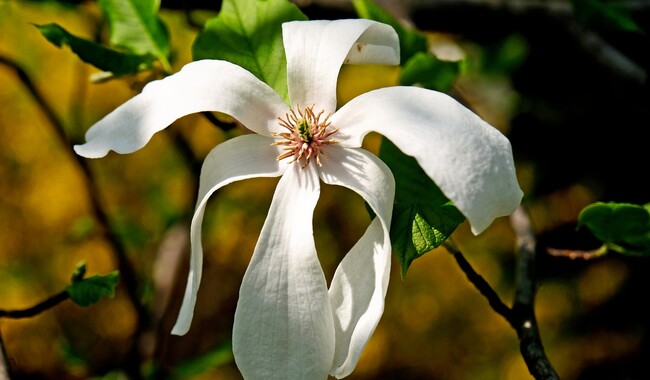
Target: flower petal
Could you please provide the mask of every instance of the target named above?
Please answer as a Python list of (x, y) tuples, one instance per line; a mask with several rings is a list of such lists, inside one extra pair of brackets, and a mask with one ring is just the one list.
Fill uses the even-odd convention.
[(204, 111), (218, 111), (228, 114), (237, 119), (248, 128), (262, 135), (270, 136), (270, 132), (278, 130), (276, 117), (285, 113), (287, 106), (277, 93), (246, 70), (229, 62), (214, 60), (204, 60), (189, 63), (179, 72), (164, 79), (149, 83), (140, 94), (134, 97), (100, 120), (87, 131), (85, 144), (73, 147), (78, 154), (90, 158), (103, 157), (111, 150), (121, 153), (131, 153), (143, 147), (155, 133), (165, 128), (178, 118), (193, 113)]
[(327, 151), (328, 159), (324, 161), (320, 176), (325, 183), (348, 187), (362, 196), (372, 208), (377, 215), (361, 238), (344, 258), (335, 272), (329, 291), (330, 300), (335, 318), (336, 348), (335, 355), (330, 374), (339, 378), (349, 375), (355, 367), (363, 350), (375, 329), (382, 315), (391, 266), (391, 246), (389, 232), (395, 189), (394, 179), (388, 167), (375, 156), (362, 149), (352, 148), (330, 147)]
[(364, 64), (399, 64), (399, 43), (397, 35), (392, 27), (374, 21), (362, 19), (352, 20), (318, 21), (296, 21), (283, 24), (283, 38), (287, 62), (288, 88), (292, 105), (300, 104), (304, 106), (316, 105), (318, 109), (324, 109), (326, 114), (335, 112), (336, 106), (336, 89), (338, 74), (343, 63)]
[(352, 100), (331, 117), (332, 125), (340, 129), (336, 136), (343, 146), (360, 146), (363, 138), (369, 131), (375, 131), (387, 137), (406, 154), (415, 157), (422, 168), (468, 219), (475, 235), (487, 228), (496, 217), (511, 214), (519, 204), (523, 195), (517, 182), (511, 147), (507, 138), (494, 128), (452, 98), (442, 93), (414, 87), (391, 87), (368, 92)]
[(275, 159), (281, 151), (278, 147), (270, 145), (274, 139), (258, 135), (244, 135), (229, 140), (217, 146), (209, 153), (204, 162), (201, 173), (197, 205), (191, 226), (191, 261), (188, 281), (183, 301), (177, 321), (172, 331), (174, 335), (183, 335), (189, 330), (192, 319), (202, 272), (202, 258), (201, 227), (206, 204), (210, 196), (221, 187), (233, 182), (249, 178), (260, 177), (273, 177), (281, 175), (286, 169), (286, 164)]
[(233, 350), (237, 364), (245, 379), (326, 379), (334, 353), (334, 335), (332, 315), (327, 293), (327, 286), (315, 249), (312, 226), (313, 211), (320, 194), (320, 187), (314, 165), (301, 169), (298, 164), (290, 166), (279, 182), (265, 223), (250, 264), (243, 279), (233, 327)]

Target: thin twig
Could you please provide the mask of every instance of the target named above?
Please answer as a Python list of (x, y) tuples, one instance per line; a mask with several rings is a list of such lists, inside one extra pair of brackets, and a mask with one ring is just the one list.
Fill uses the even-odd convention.
[[(88, 192), (93, 214), (101, 226), (118, 264), (120, 275), (128, 296), (138, 316), (138, 327), (135, 332), (135, 340), (142, 329), (148, 322), (148, 312), (141, 302), (138, 290), (138, 281), (136, 273), (127, 256), (126, 250), (116, 232), (111, 226), (109, 219), (100, 202), (99, 190), (92, 179), (92, 172), (86, 160), (75, 154), (69, 149), (64, 149), (83, 172), (83, 178)], [(15, 71), (16, 75), (30, 93), (53, 127), (60, 142), (66, 148), (71, 145), (63, 124), (56, 115), (52, 108), (44, 98), (24, 69), (18, 64), (8, 58), (0, 56), (0, 63)], [(140, 362), (139, 355), (136, 345), (134, 344), (128, 359), (128, 366), (132, 375), (137, 378), (141, 377), (139, 373)]]
[[(86, 160), (67, 149), (65, 151), (70, 153), (70, 156), (84, 173), (85, 184), (88, 191), (91, 202), (92, 210), (100, 225), (104, 228), (107, 239), (112, 247), (114, 253), (117, 257), (118, 264), (122, 279), (126, 286), (129, 297), (135, 306), (140, 304), (137, 292), (137, 278), (134, 270), (126, 256), (126, 250), (110, 225), (108, 217), (99, 201), (100, 197), (99, 192), (92, 179), (93, 177), (89, 166)], [(45, 100), (28, 75), (21, 66), (5, 57), (0, 56), (0, 63), (5, 65), (14, 70), (16, 74), (43, 112), (54, 129), (62, 145), (66, 147), (70, 146), (64, 126), (54, 112), (52, 108)]]
[(514, 303), (512, 308), (508, 307), (484, 278), (476, 272), (460, 251), (452, 242), (448, 241), (445, 246), (449, 252), (453, 254), (459, 266), (469, 280), (487, 300), (494, 311), (506, 319), (516, 332), (520, 342), (520, 351), (528, 367), (530, 373), (536, 380), (559, 380), (559, 377), (545, 353), (534, 312), (534, 302), (536, 290), (536, 275), (535, 264), (536, 260), (535, 241), (529, 218), (521, 205), (510, 218), (517, 238), (517, 244), (519, 255), (517, 270), (517, 280)]
[(521, 205), (510, 217), (512, 226), (516, 236), (519, 255), (518, 259), (515, 296), (515, 300), (512, 309), (516, 322), (515, 326), (520, 342), (520, 350), (531, 374), (537, 379), (559, 380), (559, 377), (545, 353), (534, 312), (534, 301), (537, 288), (536, 275), (536, 242), (528, 215)]
[(65, 131), (63, 125), (59, 120), (53, 110), (45, 100), (41, 94), (36, 88), (33, 82), (24, 69), (15, 62), (6, 57), (0, 55), (0, 63), (6, 66), (14, 71), (21, 82), (30, 93), (49, 121), (56, 131), (57, 136), (65, 135)]
[(236, 123), (232, 122), (232, 123), (220, 121), (215, 115), (210, 112), (206, 111), (201, 113), (210, 123), (224, 131), (228, 131), (234, 129), (237, 125)]
[(31, 307), (25, 309), (11, 310), (4, 310), (0, 309), (0, 318), (9, 318), (16, 319), (33, 317), (57, 305), (70, 298), (69, 294), (66, 289)]
[(469, 262), (465, 258), (461, 251), (460, 251), (452, 244), (445, 244), (445, 248), (453, 255), (462, 271), (464, 272), (467, 278), (479, 291), (487, 300), (492, 309), (500, 315), (505, 318), (512, 327), (515, 328), (515, 322), (513, 316), (512, 310), (504, 303), (496, 292), (482, 276), (476, 272)]
[[(0, 318), (7, 318), (16, 319), (33, 317), (57, 305), (70, 298), (69, 294), (66, 289), (31, 307), (25, 309), (11, 310), (4, 310), (0, 309)], [(5, 352), (1, 331), (0, 332), (0, 380), (10, 380), (9, 363), (6, 351)]]

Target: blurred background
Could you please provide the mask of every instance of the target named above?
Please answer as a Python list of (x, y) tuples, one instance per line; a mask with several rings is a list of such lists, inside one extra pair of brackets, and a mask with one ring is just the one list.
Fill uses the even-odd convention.
[[(186, 116), (155, 137), (144, 149), (129, 155), (112, 154), (100, 160), (86, 160), (87, 172), (71, 150), (91, 124), (137, 93), (149, 78), (146, 74), (94, 84), (88, 78), (98, 70), (46, 41), (32, 24), (58, 23), (77, 36), (104, 41), (107, 28), (94, 1), (0, 1), (0, 310), (27, 308), (65, 288), (77, 263), (85, 259), (90, 274), (117, 270), (116, 240), (134, 269), (136, 296), (145, 307), (134, 308), (123, 273), (117, 296), (84, 309), (68, 301), (31, 319), (0, 319), (0, 333), (15, 379), (120, 379), (144, 362), (143, 372), (150, 378), (241, 379), (229, 347), (238, 289), (267, 212), (278, 179), (257, 179), (229, 185), (211, 198), (204, 225), (204, 275), (192, 328), (186, 337), (168, 335), (179, 309), (187, 271), (189, 222), (197, 188), (197, 169), (210, 148), (243, 131), (217, 127), (201, 115)], [(426, 33), (436, 56), (464, 57), (467, 66), (449, 92), (511, 138), (518, 174), (539, 243), (539, 288), (536, 311), (546, 352), (562, 379), (648, 379), (650, 352), (650, 314), (647, 310), (650, 275), (650, 260), (613, 254), (591, 260), (550, 256), (545, 248), (595, 248), (599, 244), (574, 226), (581, 208), (595, 201), (649, 203), (647, 134), (650, 118), (650, 98), (648, 89), (650, 2), (459, 0), (376, 1), (399, 20)], [(437, 249), (416, 260), (403, 280), (395, 260), (384, 316), (350, 379), (437, 379), (514, 380), (531, 378), (520, 355), (516, 333), (488, 305), (444, 249)], [(343, 189), (323, 187), (314, 222), (317, 248), (328, 279), (344, 254), (362, 234), (370, 220), (360, 197)], [(483, 234), (474, 237), (465, 223), (452, 236), (470, 261), (509, 305), (514, 292), (515, 242), (508, 218), (500, 218)], [(203, 22), (217, 13), (220, 1), (162, 1), (160, 13), (171, 34), (173, 71), (191, 61), (191, 44)], [(340, 79), (340, 104), (368, 89), (396, 84), (400, 68), (343, 68)], [(298, 1), (302, 11), (314, 20), (357, 17), (349, 1)], [(585, 4), (620, 3), (638, 28), (625, 28), (600, 14), (577, 11)], [(105, 212), (112, 236), (95, 210), (94, 198)], [(364, 144), (376, 153), (380, 137), (371, 135)], [(66, 141), (56, 132), (59, 126), (65, 131)]]

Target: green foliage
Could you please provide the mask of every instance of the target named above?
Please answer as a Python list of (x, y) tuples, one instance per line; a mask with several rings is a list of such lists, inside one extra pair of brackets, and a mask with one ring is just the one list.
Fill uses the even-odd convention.
[(168, 61), (169, 49), (169, 34), (167, 28), (157, 15), (160, 0), (99, 0), (98, 3), (108, 20), (111, 44), (125, 49), (133, 54), (154, 56), (161, 62), (166, 70), (170, 72), (170, 66)]
[(283, 46), (281, 23), (297, 20), (307, 20), (306, 16), (293, 4), (286, 0), (269, 0), (265, 1), (247, 0), (224, 0), (220, 13), (206, 23), (205, 28), (197, 37), (192, 48), (193, 60), (208, 59), (220, 59), (234, 63), (244, 68), (269, 85), (288, 101), (286, 58)]
[(584, 208), (579, 215), (578, 227), (587, 227), (595, 237), (602, 241), (607, 248), (626, 255), (639, 256), (650, 256), (650, 203), (643, 206), (632, 204), (612, 202), (608, 203), (598, 202)]
[(416, 84), (429, 89), (440, 91), (447, 91), (451, 86), (460, 72), (460, 62), (453, 62), (441, 61), (431, 54), (422, 52), (416, 54), (404, 64), (400, 77), (400, 84), (408, 86)]
[(97, 275), (88, 278), (84, 278), (86, 271), (86, 266), (83, 261), (77, 267), (72, 275), (71, 282), (66, 288), (71, 300), (79, 306), (86, 307), (94, 304), (104, 298), (108, 297), (112, 298), (115, 294), (115, 289), (118, 283), (119, 277), (118, 270), (103, 276)]
[(74, 36), (57, 24), (48, 24), (46, 25), (35, 25), (46, 39), (58, 47), (66, 45), (82, 60), (104, 71), (109, 72), (116, 76), (128, 75), (149, 67), (153, 64), (153, 57), (147, 54), (141, 55), (120, 52), (88, 40)]
[(399, 36), (400, 48), (400, 58), (402, 63), (406, 62), (417, 53), (427, 51), (427, 40), (425, 36), (415, 30), (404, 27), (399, 21), (394, 18), (386, 11), (377, 5), (371, 0), (354, 0), (353, 3), (357, 13), (360, 17), (384, 23), (392, 26)]
[(389, 140), (383, 139), (380, 149), (380, 157), (390, 168), (396, 180), (396, 192), (390, 233), (393, 247), (401, 265), (402, 276), (404, 278), (412, 261), (442, 244), (465, 218), (420, 167), (414, 158), (404, 154)]
[(613, 0), (572, 0), (573, 9), (577, 19), (584, 24), (589, 25), (594, 24), (630, 32), (644, 33), (644, 31), (633, 19), (628, 8), (628, 5), (621, 1)]

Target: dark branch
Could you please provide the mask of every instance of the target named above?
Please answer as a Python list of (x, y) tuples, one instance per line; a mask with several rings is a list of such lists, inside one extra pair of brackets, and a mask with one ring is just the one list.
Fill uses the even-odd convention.
[(65, 291), (60, 292), (31, 307), (25, 309), (13, 310), (4, 310), (0, 309), (0, 318), (9, 318), (16, 319), (33, 317), (61, 303), (66, 300), (70, 297), (66, 289)]
[[(142, 309), (140, 306), (139, 296), (137, 293), (137, 276), (126, 255), (126, 250), (115, 232), (110, 225), (109, 219), (99, 201), (100, 197), (99, 191), (92, 180), (93, 176), (87, 160), (75, 154), (69, 149), (64, 150), (70, 153), (70, 156), (84, 173), (85, 184), (88, 191), (93, 213), (103, 229), (117, 259), (119, 269), (130, 299), (136, 307)], [(20, 80), (30, 93), (46, 116), (53, 127), (62, 145), (67, 148), (71, 145), (62, 122), (58, 118), (51, 107), (45, 100), (28, 75), (18, 64), (5, 57), (0, 56), (0, 62), (14, 70)], [(145, 310), (138, 310), (139, 313)]]
[(21, 82), (30, 93), (35, 101), (41, 109), (50, 123), (54, 128), (58, 137), (62, 136), (66, 136), (65, 130), (62, 124), (52, 109), (38, 90), (31, 79), (21, 66), (15, 62), (5, 57), (0, 55), (0, 63), (6, 66), (14, 71)]
[(507, 305), (505, 305), (496, 292), (484, 278), (474, 270), (470, 263), (466, 260), (462, 253), (452, 244), (445, 244), (445, 248), (453, 255), (462, 271), (464, 272), (467, 278), (479, 291), (487, 300), (492, 309), (507, 320), (510, 325), (515, 329), (515, 322), (513, 318), (512, 311)]
[[(0, 309), (0, 318), (9, 318), (16, 319), (33, 317), (57, 305), (70, 298), (69, 294), (66, 289), (29, 308), (16, 310), (4, 310)], [(4, 346), (0, 330), (0, 380), (10, 380), (10, 372), (9, 361)]]
[(445, 245), (448, 251), (452, 253), (459, 266), (469, 280), (487, 300), (494, 311), (505, 318), (517, 333), (520, 343), (520, 351), (528, 367), (530, 373), (536, 380), (559, 380), (559, 377), (545, 353), (534, 313), (534, 302), (536, 290), (536, 272), (535, 268), (536, 258), (536, 244), (530, 221), (524, 209), (520, 206), (511, 217), (511, 222), (517, 238), (517, 246), (519, 254), (517, 269), (517, 280), (514, 304), (512, 308), (504, 304), (498, 295), (482, 276), (476, 272), (458, 249), (449, 240)]
[(537, 379), (551, 380), (560, 379), (546, 355), (541, 339), (534, 312), (534, 302), (537, 285), (536, 280), (536, 241), (532, 229), (530, 220), (524, 208), (520, 206), (511, 216), (511, 221), (517, 240), (517, 246), (519, 254), (517, 269), (517, 280), (514, 304), (512, 310), (515, 320), (515, 326), (520, 342), (520, 350), (531, 374)]
[[(93, 214), (101, 226), (118, 264), (121, 278), (128, 296), (137, 313), (139, 328), (135, 331), (136, 337), (149, 320), (147, 311), (140, 301), (140, 296), (138, 290), (138, 280), (135, 270), (128, 259), (126, 250), (116, 232), (112, 227), (109, 219), (100, 202), (100, 195), (99, 190), (92, 179), (93, 175), (86, 159), (75, 154), (69, 149), (64, 149), (83, 172), (83, 179), (88, 192)], [(0, 56), (0, 64), (4, 64), (15, 71), (17, 76), (30, 93), (53, 126), (57, 136), (64, 147), (69, 148), (71, 144), (68, 138), (63, 124), (56, 115), (51, 107), (36, 87), (26, 72), (20, 65), (5, 57)], [(128, 370), (135, 379), (140, 377), (139, 371), (140, 361), (138, 348), (133, 344)]]
[(228, 131), (233, 129), (237, 126), (236, 123), (229, 123), (220, 121), (215, 115), (210, 112), (205, 111), (207, 112), (202, 112), (202, 114), (210, 123), (224, 131)]

